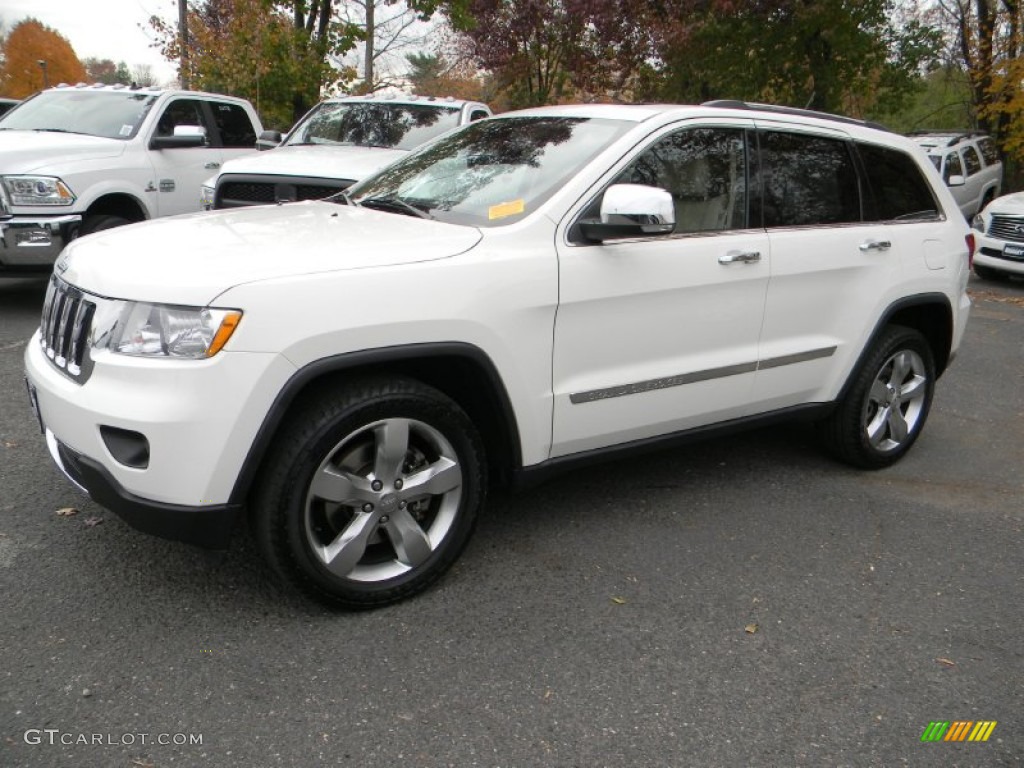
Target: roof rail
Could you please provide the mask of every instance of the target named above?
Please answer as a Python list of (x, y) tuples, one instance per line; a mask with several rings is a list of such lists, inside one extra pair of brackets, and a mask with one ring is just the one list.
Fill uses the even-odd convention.
[(792, 107), (724, 99), (704, 102), (700, 106), (762, 111), (780, 114), (816, 118), (836, 122), (861, 126), (892, 133), (893, 131), (880, 123), (823, 112)]
[(946, 138), (947, 140), (944, 146), (949, 147), (955, 146), (961, 142), (972, 138), (988, 136), (987, 132), (975, 129), (940, 129), (936, 130), (915, 130), (906, 135), (913, 137), (917, 137), (932, 136)]

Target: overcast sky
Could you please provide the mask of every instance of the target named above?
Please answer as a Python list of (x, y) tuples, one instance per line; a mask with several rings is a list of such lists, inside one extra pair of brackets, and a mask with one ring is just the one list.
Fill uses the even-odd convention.
[(176, 66), (164, 59), (157, 49), (150, 47), (154, 41), (154, 35), (147, 20), (155, 14), (174, 24), (177, 19), (177, 5), (175, 0), (0, 0), (0, 16), (7, 31), (27, 17), (33, 17), (62, 35), (68, 40), (80, 60), (91, 57), (127, 63), (129, 69), (141, 64), (149, 64), (158, 83), (165, 84), (177, 78)]

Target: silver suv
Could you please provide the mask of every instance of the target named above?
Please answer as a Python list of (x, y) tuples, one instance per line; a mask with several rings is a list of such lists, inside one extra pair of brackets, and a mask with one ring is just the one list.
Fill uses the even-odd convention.
[(924, 149), (947, 185), (965, 217), (969, 220), (1000, 194), (1003, 175), (1003, 168), (995, 142), (991, 137), (979, 132), (930, 131), (912, 134), (912, 138)]

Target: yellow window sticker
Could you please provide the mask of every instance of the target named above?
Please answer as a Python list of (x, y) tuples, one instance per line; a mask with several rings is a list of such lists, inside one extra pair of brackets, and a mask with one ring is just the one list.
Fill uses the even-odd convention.
[(514, 201), (501, 203), (490, 207), (488, 213), (488, 219), (493, 220), (505, 218), (523, 213), (525, 210), (525, 199), (519, 199)]

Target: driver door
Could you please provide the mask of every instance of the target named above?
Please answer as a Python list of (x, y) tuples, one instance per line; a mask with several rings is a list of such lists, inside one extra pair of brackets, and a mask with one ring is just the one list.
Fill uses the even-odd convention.
[(173, 136), (176, 126), (198, 126), (204, 130), (208, 141), (203, 146), (180, 148), (149, 149), (150, 161), (154, 175), (146, 190), (151, 195), (150, 202), (158, 217), (200, 211), (200, 189), (203, 181), (216, 173), (222, 163), (222, 150), (215, 143), (217, 134), (214, 130), (204, 100), (179, 97), (166, 103), (157, 121), (152, 136)]

